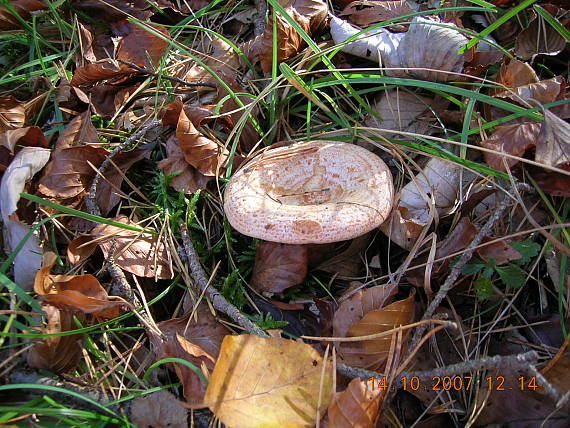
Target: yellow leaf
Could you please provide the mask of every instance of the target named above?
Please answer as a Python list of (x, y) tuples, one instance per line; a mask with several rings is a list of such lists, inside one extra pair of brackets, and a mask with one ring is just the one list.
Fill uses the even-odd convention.
[[(331, 399), (332, 391), (332, 370), (329, 362), (323, 371), (323, 360), (316, 350), (306, 344), (289, 340), (274, 338), (262, 338), (250, 335), (226, 336), (223, 342), (218, 360), (211, 376), (205, 398), (205, 403), (223, 423), (233, 428), (252, 427), (306, 427), (315, 425), (316, 417), (326, 410)], [(319, 396), (321, 397), (318, 415), (317, 408), (319, 404)]]

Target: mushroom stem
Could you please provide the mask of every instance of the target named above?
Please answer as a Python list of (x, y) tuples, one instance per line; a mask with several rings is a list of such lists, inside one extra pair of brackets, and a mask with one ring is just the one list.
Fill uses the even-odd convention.
[(215, 288), (210, 285), (204, 270), (202, 267), (185, 224), (181, 222), (180, 225), (182, 239), (189, 267), (193, 278), (200, 290), (204, 292), (210, 299), (215, 309), (225, 314), (251, 334), (263, 337), (270, 337), (262, 329), (242, 314), (239, 309), (225, 299)]

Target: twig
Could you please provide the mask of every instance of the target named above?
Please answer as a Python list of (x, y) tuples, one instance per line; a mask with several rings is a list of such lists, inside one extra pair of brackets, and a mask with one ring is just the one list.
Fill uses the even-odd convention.
[[(510, 202), (509, 198), (505, 197), (493, 214), (487, 221), (468, 246), (458, 261), (454, 266), (450, 273), (423, 315), (422, 320), (430, 319), (434, 313), (453, 286), (467, 262), (471, 259), (477, 247), (483, 239), (491, 230), (496, 222), (503, 214)], [(415, 331), (411, 341), (409, 349), (411, 350), (415, 349), (428, 325), (420, 325)]]
[(264, 33), (266, 24), (266, 19), (268, 12), (268, 8), (267, 4), (265, 0), (254, 0), (255, 5), (257, 10), (257, 13), (254, 18), (254, 32), (255, 36), (259, 36)]
[(215, 309), (225, 314), (251, 334), (263, 337), (269, 337), (269, 335), (246, 317), (232, 304), (225, 299), (215, 288), (210, 285), (199, 259), (197, 255), (185, 224), (180, 222), (181, 235), (187, 260), (189, 265), (192, 276), (201, 291), (205, 293), (210, 299)]
[(152, 129), (161, 126), (161, 121), (157, 120), (153, 120), (142, 127), (114, 149), (101, 164), (94, 178), (87, 194), (85, 197), (85, 203), (87, 211), (92, 215), (101, 216), (101, 213), (97, 203), (97, 189), (101, 178), (106, 170), (109, 166), (113, 157), (114, 157), (123, 150), (135, 142), (144, 137), (144, 135)]
[(140, 307), (141, 303), (137, 296), (133, 291), (122, 270), (116, 263), (114, 257), (116, 249), (116, 239), (113, 239), (111, 248), (110, 248), (107, 259), (107, 269), (113, 281), (112, 293), (117, 296), (121, 297), (131, 304), (136, 308)]
[(152, 71), (139, 66), (131, 62), (126, 61), (119, 59), (117, 59), (118, 62), (128, 66), (133, 69), (143, 74), (178, 83), (185, 86), (190, 87), (207, 87), (211, 88), (216, 89), (216, 85), (212, 83), (202, 82), (189, 82), (179, 78), (162, 74), (159, 74)]

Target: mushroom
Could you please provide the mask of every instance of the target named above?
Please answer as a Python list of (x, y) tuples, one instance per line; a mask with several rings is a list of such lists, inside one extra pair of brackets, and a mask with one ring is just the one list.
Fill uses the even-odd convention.
[(226, 188), (224, 198), (224, 210), (231, 225), (242, 234), (269, 241), (290, 244), (330, 243), (355, 238), (377, 228), (387, 219), (392, 207), (394, 188), (391, 174), (386, 164), (378, 157), (366, 149), (352, 144), (330, 141), (310, 141), (267, 150), (254, 158), (234, 174)]

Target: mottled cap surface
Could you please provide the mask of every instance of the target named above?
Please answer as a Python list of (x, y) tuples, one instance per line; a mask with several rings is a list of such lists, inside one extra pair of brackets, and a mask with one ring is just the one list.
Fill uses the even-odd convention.
[(394, 190), (392, 176), (386, 164), (376, 155), (364, 148), (351, 144), (336, 142), (312, 141), (267, 150), (250, 161), (233, 175), (226, 188), (224, 198), (224, 210), (230, 224), (242, 234), (269, 241), (292, 244), (326, 243), (352, 239), (376, 228), (386, 220), (392, 208)]

